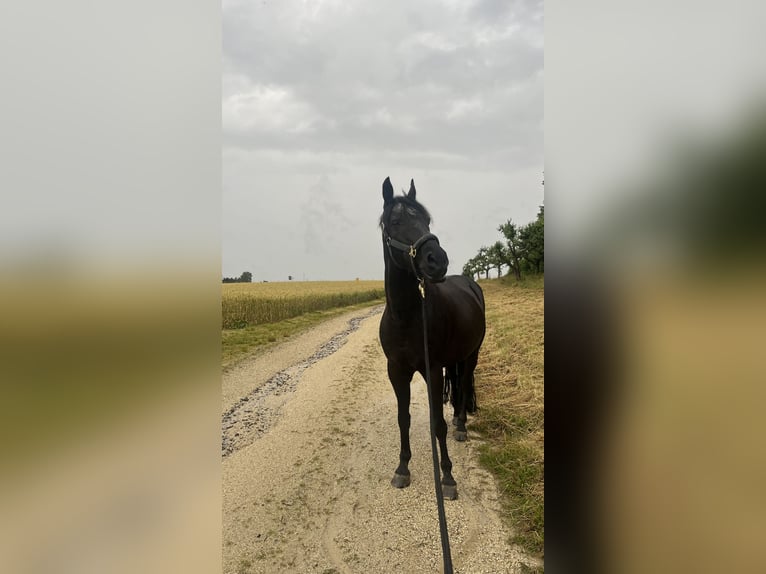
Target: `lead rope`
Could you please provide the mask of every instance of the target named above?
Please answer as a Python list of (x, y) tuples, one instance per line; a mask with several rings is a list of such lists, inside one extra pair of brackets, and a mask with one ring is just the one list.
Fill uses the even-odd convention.
[(444, 574), (453, 574), (453, 570), (442, 490), (439, 469), (439, 461), (436, 448), (434, 403), (431, 391), (430, 366), (428, 346), (424, 278), (419, 278), (419, 290), (421, 295), (423, 327), (425, 362), (425, 369), (430, 419), (430, 434), (433, 459), (434, 480), (437, 503), (442, 550), (444, 566)]

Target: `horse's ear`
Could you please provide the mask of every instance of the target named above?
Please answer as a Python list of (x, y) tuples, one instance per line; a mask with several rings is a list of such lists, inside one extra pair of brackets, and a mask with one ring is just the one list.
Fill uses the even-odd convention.
[(417, 199), (416, 198), (416, 191), (414, 183), (414, 179), (412, 179), (409, 191), (407, 195), (407, 197), (413, 200)]
[(383, 183), (382, 189), (383, 193), (384, 204), (387, 204), (393, 200), (393, 196), (394, 192), (393, 187), (388, 176)]

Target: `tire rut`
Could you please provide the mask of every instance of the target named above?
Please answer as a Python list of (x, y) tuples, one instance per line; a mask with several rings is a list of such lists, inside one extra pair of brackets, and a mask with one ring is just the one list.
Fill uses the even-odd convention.
[(221, 455), (224, 459), (234, 452), (250, 444), (260, 436), (267, 432), (278, 418), (280, 409), (287, 399), (289, 394), (295, 391), (304, 371), (313, 364), (333, 354), (345, 344), (351, 334), (356, 331), (365, 319), (382, 312), (384, 306), (380, 305), (370, 309), (367, 313), (354, 317), (349, 320), (345, 329), (337, 333), (324, 343), (309, 357), (289, 367), (278, 372), (261, 385), (242, 397), (222, 415)]

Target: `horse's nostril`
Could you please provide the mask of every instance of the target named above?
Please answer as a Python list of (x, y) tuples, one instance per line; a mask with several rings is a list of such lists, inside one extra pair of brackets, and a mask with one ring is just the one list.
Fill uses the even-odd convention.
[(435, 263), (435, 259), (432, 253), (428, 253), (427, 256), (427, 262), (430, 263)]

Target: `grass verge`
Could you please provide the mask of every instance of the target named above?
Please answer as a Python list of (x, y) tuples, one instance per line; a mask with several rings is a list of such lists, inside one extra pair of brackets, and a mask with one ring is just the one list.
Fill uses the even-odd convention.
[(476, 372), (476, 391), (479, 410), (471, 425), (486, 441), (480, 448), (480, 461), (497, 477), (502, 495), (503, 517), (514, 532), (512, 541), (533, 556), (542, 556), (544, 540), (544, 277), (532, 277), (517, 283), (512, 277), (480, 282), (486, 298), (487, 333)]
[(222, 329), (222, 368), (226, 369), (254, 352), (268, 347), (291, 336), (299, 333), (321, 322), (347, 312), (382, 304), (385, 301), (381, 298), (361, 303), (325, 310), (311, 312), (277, 322), (260, 324), (237, 329)]

